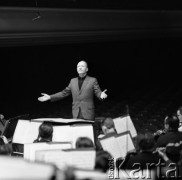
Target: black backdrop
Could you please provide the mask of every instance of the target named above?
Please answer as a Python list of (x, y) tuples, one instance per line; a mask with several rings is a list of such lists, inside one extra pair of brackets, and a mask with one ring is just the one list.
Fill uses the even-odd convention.
[[(89, 75), (97, 77), (102, 90), (108, 89), (109, 100), (115, 99), (121, 102), (123, 97), (127, 99), (130, 95), (136, 91), (141, 91), (147, 88), (151, 90), (156, 87), (163, 89), (174, 85), (179, 89), (181, 85), (181, 69), (180, 65), (182, 44), (182, 40), (178, 38), (164, 39), (150, 39), (130, 40), (118, 42), (112, 42), (96, 43), (48, 45), (43, 46), (9, 47), (0, 47), (1, 59), (1, 65), (0, 78), (1, 82), (0, 105), (0, 113), (4, 113), (6, 117), (10, 117), (25, 113), (31, 113), (35, 111), (43, 110), (45, 105), (43, 105), (36, 100), (42, 91), (49, 94), (57, 92), (65, 88), (68, 84), (71, 78), (76, 76), (76, 65), (79, 60), (85, 59), (89, 65)], [(71, 97), (64, 101), (67, 103), (71, 102)]]

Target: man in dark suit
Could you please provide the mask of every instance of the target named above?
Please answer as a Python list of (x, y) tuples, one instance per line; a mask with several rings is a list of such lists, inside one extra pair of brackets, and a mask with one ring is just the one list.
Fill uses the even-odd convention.
[(42, 102), (47, 101), (49, 100), (53, 102), (54, 101), (60, 100), (72, 94), (73, 103), (72, 104), (72, 110), (73, 118), (80, 119), (90, 120), (94, 120), (95, 116), (94, 95), (95, 94), (100, 100), (107, 98), (106, 89), (102, 92), (96, 78), (88, 76), (87, 74), (88, 70), (88, 66), (86, 62), (84, 61), (80, 61), (77, 65), (77, 71), (79, 76), (75, 78), (71, 79), (71, 80), (68, 86), (62, 91), (52, 95), (47, 95), (49, 94), (42, 93), (43, 96), (39, 97), (38, 100)]
[(178, 118), (175, 116), (167, 116), (164, 121), (164, 124), (166, 133), (160, 136), (157, 140), (157, 147), (165, 147), (168, 145), (166, 144), (173, 143), (180, 143), (182, 140), (182, 132), (181, 132), (178, 130), (179, 126), (179, 118)]

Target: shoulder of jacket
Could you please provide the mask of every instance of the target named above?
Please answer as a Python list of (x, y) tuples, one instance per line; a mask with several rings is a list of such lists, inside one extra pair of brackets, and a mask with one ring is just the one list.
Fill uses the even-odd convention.
[(95, 77), (87, 76), (87, 78), (94, 80), (96, 80), (96, 78)]
[(73, 81), (79, 78), (77, 77), (75, 77), (70, 80)]

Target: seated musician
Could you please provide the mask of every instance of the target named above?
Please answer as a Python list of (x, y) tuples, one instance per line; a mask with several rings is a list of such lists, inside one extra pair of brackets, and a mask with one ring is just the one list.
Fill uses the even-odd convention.
[(53, 132), (53, 128), (51, 123), (47, 122), (43, 122), (39, 127), (39, 132), (38, 137), (35, 141), (34, 139), (34, 143), (41, 142), (52, 142)]

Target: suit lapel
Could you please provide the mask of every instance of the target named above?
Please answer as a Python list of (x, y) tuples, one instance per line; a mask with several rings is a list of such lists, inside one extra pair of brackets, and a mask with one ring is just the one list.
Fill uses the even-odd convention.
[(79, 92), (80, 91), (79, 88), (78, 82), (78, 78), (76, 78), (75, 85), (76, 91)]

